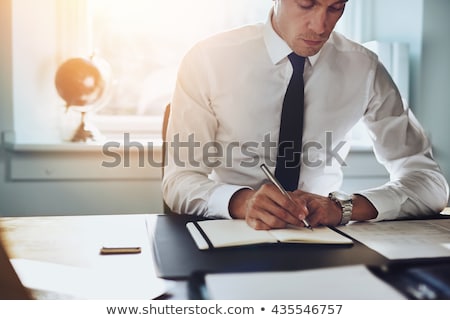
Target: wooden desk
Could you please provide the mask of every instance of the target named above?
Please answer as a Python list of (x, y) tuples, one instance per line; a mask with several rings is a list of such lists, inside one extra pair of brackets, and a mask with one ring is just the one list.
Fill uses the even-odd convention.
[[(176, 217), (170, 220), (166, 215), (157, 219), (157, 215), (106, 215), (104, 216), (76, 216), (0, 218), (0, 233), (5, 242), (10, 258), (37, 261), (52, 265), (70, 267), (79, 270), (88, 271), (100, 278), (81, 279), (82, 289), (96, 293), (96, 298), (135, 299), (150, 299), (158, 297), (165, 292), (169, 293), (162, 298), (186, 300), (188, 298), (187, 283), (181, 276), (187, 275), (205, 265), (206, 253), (197, 251), (185, 228), (185, 220), (191, 217)], [(263, 249), (269, 253), (264, 264), (251, 266), (256, 271), (275, 266), (277, 270), (293, 269), (302, 270), (334, 265), (364, 264), (379, 265), (386, 263), (387, 259), (358, 243), (351, 248), (303, 247), (302, 255), (303, 259), (296, 259), (295, 265), (286, 267), (283, 257), (286, 253), (272, 252), (271, 247)], [(124, 243), (142, 247), (142, 254), (116, 255), (105, 256), (99, 254), (101, 246), (111, 243)], [(167, 279), (177, 279), (177, 281), (166, 281), (156, 277), (152, 235), (169, 248), (158, 254), (165, 257), (159, 264), (166, 268)], [(217, 272), (223, 269), (232, 270), (245, 270), (233, 250), (227, 250), (216, 262)], [(146, 223), (170, 221), (149, 235)], [(182, 250), (177, 253), (174, 247), (179, 247), (180, 243), (190, 246), (192, 250)], [(241, 254), (247, 254), (258, 258), (257, 253), (243, 247)], [(171, 271), (174, 264), (182, 265), (182, 275), (177, 270)], [(51, 299), (72, 298), (65, 295), (59, 296), (52, 295)], [(43, 280), (55, 278), (55, 274), (45, 274)], [(213, 256), (219, 252), (210, 252), (208, 256)]]
[[(120, 299), (127, 298), (148, 299), (157, 297), (163, 293), (161, 288), (150, 289), (157, 281), (153, 251), (153, 234), (148, 233), (146, 222), (155, 223), (165, 220), (166, 216), (148, 215), (107, 215), (103, 216), (69, 216), (0, 218), (0, 230), (5, 241), (11, 259), (24, 259), (90, 270), (105, 275), (110, 275), (111, 283), (123, 282), (120, 292), (115, 296)], [(165, 242), (167, 238), (179, 250), (180, 243), (189, 244), (192, 250), (183, 250), (182, 254), (176, 254), (174, 248), (158, 253), (166, 258), (162, 265), (181, 265), (187, 276), (202, 264), (202, 259), (197, 256), (205, 254), (196, 249), (184, 226), (186, 221), (191, 217), (174, 216), (175, 229), (158, 229), (160, 241)], [(346, 261), (341, 261), (342, 256), (333, 252), (348, 251), (344, 247), (340, 249), (321, 247), (319, 251), (315, 248), (303, 248), (314, 257), (304, 259), (305, 268), (314, 268), (329, 264), (330, 259), (346, 265)], [(125, 242), (142, 248), (142, 254), (134, 255), (106, 256), (98, 254), (103, 244)], [(165, 281), (168, 287), (163, 298), (188, 300), (187, 280), (182, 277), (168, 277), (171, 281)], [(366, 252), (362, 245), (351, 251), (356, 253), (350, 262), (355, 263), (363, 261), (385, 261), (378, 255), (370, 252), (368, 259), (361, 258), (361, 252)], [(103, 283), (86, 283), (86, 288), (93, 287), (100, 291), (102, 285), (111, 285)], [(50, 295), (51, 299), (70, 298), (65, 295), (59, 296)], [(119, 291), (116, 285), (110, 288), (111, 293)], [(223, 264), (217, 258), (217, 262), (223, 269), (229, 265)], [(269, 255), (267, 259), (272, 265), (273, 260)], [(277, 258), (280, 253), (272, 252)], [(275, 263), (284, 263), (282, 259)], [(233, 259), (227, 259), (232, 263)], [(254, 256), (255, 252), (249, 254)]]
[[(72, 270), (78, 270), (97, 276), (85, 280), (84, 286), (78, 289), (92, 290), (95, 298), (140, 299), (150, 299), (161, 294), (163, 280), (157, 278), (155, 274), (150, 239), (147, 234), (146, 221), (147, 215), (109, 215), (107, 216), (76, 216), (0, 218), (0, 231), (11, 259), (24, 259), (42, 263), (48, 266), (58, 266)], [(126, 244), (142, 247), (142, 254), (112, 255), (100, 255), (100, 248), (106, 244)], [(109, 288), (99, 288), (100, 284)], [(49, 274), (49, 279), (55, 275)], [(61, 296), (67, 299), (67, 294)]]

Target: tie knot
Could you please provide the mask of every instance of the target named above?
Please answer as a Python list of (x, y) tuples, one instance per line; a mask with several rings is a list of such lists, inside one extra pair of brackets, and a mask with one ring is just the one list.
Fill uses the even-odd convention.
[(305, 57), (297, 55), (295, 52), (292, 52), (292, 53), (288, 55), (288, 57), (292, 65), (295, 72), (299, 71), (302, 72), (303, 72), (304, 65), (305, 61)]

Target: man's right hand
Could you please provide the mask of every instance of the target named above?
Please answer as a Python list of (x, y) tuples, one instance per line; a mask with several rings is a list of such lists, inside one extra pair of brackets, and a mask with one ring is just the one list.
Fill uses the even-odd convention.
[(298, 199), (291, 200), (280, 192), (274, 184), (264, 184), (260, 189), (256, 190), (246, 189), (242, 189), (236, 192), (232, 197), (229, 204), (229, 211), (232, 218), (237, 219), (245, 219), (248, 225), (258, 230), (266, 230), (280, 228), (284, 228), (289, 224), (300, 226), (304, 226), (302, 219), (306, 218), (307, 212), (306, 204)]

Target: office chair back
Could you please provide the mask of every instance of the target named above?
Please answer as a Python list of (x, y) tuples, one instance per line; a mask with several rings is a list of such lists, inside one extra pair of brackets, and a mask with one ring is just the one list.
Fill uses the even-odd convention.
[[(164, 169), (166, 164), (167, 158), (167, 128), (170, 115), (170, 111), (171, 107), (170, 103), (166, 106), (163, 118), (162, 133), (162, 143), (163, 141), (162, 148), (162, 177), (164, 177)], [(164, 213), (168, 214), (173, 212), (171, 210), (163, 199), (163, 209)]]

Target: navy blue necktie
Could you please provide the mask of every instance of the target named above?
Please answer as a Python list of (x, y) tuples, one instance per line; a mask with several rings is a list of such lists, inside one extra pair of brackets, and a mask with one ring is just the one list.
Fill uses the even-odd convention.
[(281, 119), (278, 147), (278, 152), (275, 173), (276, 177), (287, 191), (292, 191), (297, 190), (300, 172), (302, 144), (303, 124), (304, 100), (304, 87), (303, 74), (305, 58), (297, 55), (292, 52), (288, 57), (293, 67), (293, 73), (291, 78), (284, 98)]

